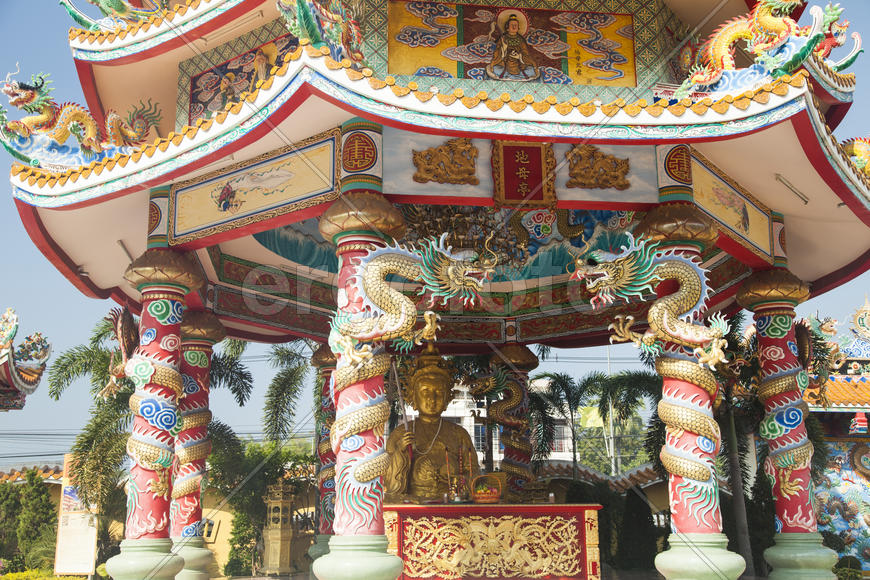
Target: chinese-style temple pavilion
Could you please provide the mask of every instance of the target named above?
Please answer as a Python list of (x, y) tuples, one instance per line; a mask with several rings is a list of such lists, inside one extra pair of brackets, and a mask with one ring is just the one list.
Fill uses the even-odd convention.
[[(124, 369), (135, 384), (126, 542), (108, 567), (115, 579), (202, 578), (200, 484), (208, 454), (208, 368), (212, 346), (226, 336), (271, 343), (304, 336), (324, 344), (314, 362), (323, 369), (325, 422), (322, 436), (320, 554), (312, 569), (320, 579), (417, 577), (415, 570), (388, 551), (383, 507), (385, 375), (392, 355), (436, 339), (442, 354), (490, 353), (504, 380), (505, 497), (514, 503), (532, 495), (525, 378), (537, 362), (528, 344), (575, 347), (630, 340), (654, 357), (665, 386), (659, 412), (669, 427), (662, 458), (670, 474), (672, 535), (656, 566), (667, 578), (738, 578), (745, 562), (725, 547), (714, 467), (721, 441), (711, 414), (718, 387), (711, 370), (723, 361), (724, 315), (743, 307), (754, 312), (763, 367), (760, 395), (778, 429), (768, 437), (779, 534), (767, 556), (775, 578), (832, 578), (833, 552), (822, 547), (810, 495), (810, 457), (800, 394), (809, 380), (796, 357), (793, 307), (855, 277), (870, 267), (870, 145), (861, 139), (840, 144), (831, 133), (851, 107), (856, 78), (848, 69), (860, 52), (860, 41), (836, 6), (807, 6), (803, 0), (469, 0), (458, 2), (387, 0), (228, 0), (94, 1), (106, 14), (97, 20), (62, 0), (75, 22), (68, 39), (86, 104), (56, 104), (48, 79), (37, 71), (7, 75), (1, 142), (14, 159), (10, 177), (17, 209), (33, 242), (82, 294), (124, 303), (140, 316), (138, 346)], [(470, 538), (445, 551), (437, 535), (397, 551), (426, 559), (426, 542), (439, 547), (431, 575), (442, 577), (544, 576), (600, 578), (595, 510), (493, 504), (477, 512), (415, 505), (398, 509), (397, 543), (407, 539), (403, 522), (442, 521)], [(549, 522), (552, 533), (542, 546), (526, 528), (537, 517)], [(573, 551), (570, 561), (547, 555), (554, 544)]]

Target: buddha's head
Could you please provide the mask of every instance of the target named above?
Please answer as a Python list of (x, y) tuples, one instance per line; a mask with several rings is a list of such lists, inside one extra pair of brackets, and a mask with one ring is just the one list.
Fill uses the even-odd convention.
[(443, 413), (454, 396), (453, 389), (453, 375), (449, 369), (449, 363), (441, 357), (433, 345), (429, 343), (425, 351), (415, 359), (413, 372), (410, 376), (406, 389), (408, 403), (420, 413), (421, 417), (438, 417)]

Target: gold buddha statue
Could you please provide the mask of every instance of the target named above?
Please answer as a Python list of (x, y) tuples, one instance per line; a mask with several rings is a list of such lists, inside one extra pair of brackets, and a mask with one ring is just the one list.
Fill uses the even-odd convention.
[(401, 424), (391, 433), (387, 442), (387, 451), (390, 461), (384, 478), (387, 502), (412, 501), (417, 502), (440, 501), (454, 490), (451, 485), (461, 478), (470, 486), (470, 478), (478, 475), (478, 462), (471, 438), (465, 429), (441, 416), (453, 397), (453, 375), (448, 369), (448, 365), (430, 342), (426, 350), (411, 363), (410, 378), (402, 386), (405, 399), (418, 413), (418, 417), (406, 426)]

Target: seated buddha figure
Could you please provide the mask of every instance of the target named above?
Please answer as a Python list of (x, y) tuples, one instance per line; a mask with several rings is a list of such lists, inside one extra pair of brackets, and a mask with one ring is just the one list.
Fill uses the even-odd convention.
[[(387, 501), (394, 502), (406, 500), (417, 502), (440, 501), (450, 489), (451, 479), (460, 476), (469, 478), (469, 461), (471, 461), (471, 477), (478, 475), (478, 462), (470, 436), (462, 427), (448, 420), (444, 420), (442, 416), (453, 396), (453, 376), (447, 369), (447, 364), (430, 343), (424, 353), (415, 360), (412, 367), (413, 371), (403, 388), (406, 400), (418, 413), (418, 417), (406, 426), (400, 424), (390, 435), (387, 444), (389, 463), (385, 477)], [(463, 473), (458, 472), (461, 464)]]

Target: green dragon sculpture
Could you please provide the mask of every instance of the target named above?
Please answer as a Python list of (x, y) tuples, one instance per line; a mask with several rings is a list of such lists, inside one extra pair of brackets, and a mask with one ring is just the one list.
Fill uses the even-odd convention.
[(617, 297), (627, 301), (650, 294), (661, 281), (673, 280), (679, 283), (679, 290), (655, 301), (648, 311), (649, 330), (642, 334), (630, 330), (635, 321), (633, 317), (618, 316), (610, 328), (616, 332), (610, 341), (634, 343), (642, 349), (656, 356), (662, 353), (665, 342), (693, 349), (699, 363), (714, 369), (716, 364), (725, 362), (724, 347), (728, 345), (724, 338), (729, 326), (719, 314), (710, 317), (710, 326), (693, 323), (701, 314), (709, 294), (706, 274), (695, 258), (690, 258), (672, 250), (660, 249), (660, 244), (646, 239), (635, 239), (631, 233), (626, 232), (629, 242), (618, 255), (597, 249), (588, 252), (588, 245), (575, 257), (575, 269), (571, 276), (574, 280), (585, 281), (587, 290), (593, 294), (591, 301), (594, 308), (612, 304)]
[(277, 5), (291, 33), (299, 39), (308, 40), (314, 48), (328, 47), (333, 59), (340, 61), (346, 58), (355, 63), (363, 63), (362, 43), (363, 39), (361, 30), (352, 10), (348, 9), (342, 0), (277, 0)]
[(108, 21), (98, 21), (92, 18), (74, 6), (71, 0), (59, 0), (59, 4), (64, 8), (75, 23), (84, 28), (91, 31), (104, 30), (113, 30), (119, 24), (142, 21), (165, 10), (168, 2), (163, 0), (156, 3), (152, 1), (152, 8), (138, 8), (123, 0), (88, 0), (89, 3), (95, 6), (107, 17)]

